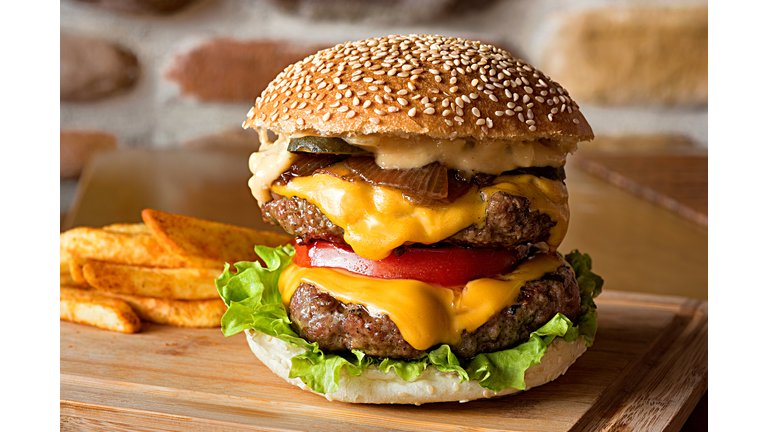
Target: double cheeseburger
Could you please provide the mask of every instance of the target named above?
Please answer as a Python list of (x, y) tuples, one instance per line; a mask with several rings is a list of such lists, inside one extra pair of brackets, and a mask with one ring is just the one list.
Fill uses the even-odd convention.
[(593, 139), (592, 130), (567, 91), (538, 70), (495, 46), (432, 34), (374, 38), (336, 45), (285, 68), (257, 99), (244, 124), (261, 132), (261, 150), (250, 157), (250, 187), (266, 220), (295, 236), (295, 244), (277, 248), (256, 247), (264, 263), (239, 263), (216, 281), (228, 309), (221, 323), (226, 336), (245, 330), (251, 350), (280, 377), (332, 400), (368, 403), (420, 403), (499, 397), (540, 385), (559, 377), (591, 344), (597, 327), (593, 298), (603, 283), (591, 270), (590, 258), (575, 251), (564, 257), (556, 252), (567, 231), (569, 212), (564, 170), (566, 155), (576, 150), (578, 141)]

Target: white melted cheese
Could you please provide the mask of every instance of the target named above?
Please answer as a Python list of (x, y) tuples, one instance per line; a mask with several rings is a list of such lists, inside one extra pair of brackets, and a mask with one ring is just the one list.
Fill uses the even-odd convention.
[(375, 153), (376, 164), (385, 169), (405, 169), (421, 167), (433, 162), (438, 162), (450, 169), (455, 169), (467, 172), (480, 172), (497, 175), (505, 171), (523, 167), (562, 166), (565, 162), (566, 155), (576, 150), (576, 141), (555, 141), (551, 140), (517, 141), (497, 139), (474, 140), (470, 139), (438, 139), (425, 136), (414, 136), (408, 137), (370, 135), (366, 136), (344, 137), (345, 141)]

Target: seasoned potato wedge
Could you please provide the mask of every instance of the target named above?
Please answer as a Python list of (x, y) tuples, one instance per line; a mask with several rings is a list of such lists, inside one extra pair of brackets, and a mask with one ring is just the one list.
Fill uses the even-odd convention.
[(222, 268), (224, 262), (233, 263), (239, 261), (257, 261), (258, 257), (254, 251), (254, 245), (263, 245), (271, 247), (278, 246), (294, 242), (291, 236), (247, 228), (149, 209), (144, 209), (142, 213), (142, 218), (152, 234), (170, 251), (174, 253), (191, 267), (210, 268)]
[(179, 268), (173, 269), (146, 267), (120, 264), (91, 260), (87, 260), (82, 267), (82, 274), (88, 285), (97, 290), (120, 294), (136, 295), (150, 297), (190, 300), (215, 299), (219, 297), (214, 281), (221, 273), (221, 269)]
[(167, 250), (148, 232), (137, 232), (115, 231), (85, 227), (78, 227), (60, 234), (60, 246), (70, 256), (75, 256), (103, 261), (145, 266), (169, 268), (177, 268), (186, 266), (185, 262)]
[(130, 306), (125, 301), (96, 292), (80, 288), (61, 285), (60, 290), (60, 319), (77, 323), (93, 326), (112, 331), (126, 333), (134, 333), (141, 330), (141, 323), (139, 318)]
[(176, 300), (118, 294), (109, 294), (128, 303), (142, 320), (179, 327), (202, 328), (217, 327), (221, 325), (221, 318), (227, 308), (221, 299), (207, 300)]

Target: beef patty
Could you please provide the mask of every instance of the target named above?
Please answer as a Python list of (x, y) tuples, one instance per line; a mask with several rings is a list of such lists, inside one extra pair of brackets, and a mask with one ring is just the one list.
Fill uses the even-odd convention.
[[(301, 283), (291, 299), (289, 313), (294, 328), (300, 336), (311, 342), (318, 342), (322, 350), (329, 351), (358, 349), (370, 356), (400, 358), (418, 358), (425, 352), (414, 348), (404, 340), (398, 328), (387, 315), (370, 315), (364, 306), (357, 304), (346, 304), (319, 290), (313, 284)], [(453, 353), (461, 357), (472, 357), (479, 353), (496, 351), (512, 347), (527, 340), (531, 332), (541, 327), (559, 312), (575, 322), (580, 312), (580, 298), (579, 289), (572, 270), (564, 265), (538, 280), (528, 282), (523, 286), (515, 304), (504, 308), (472, 333), (464, 331), (458, 344), (451, 346)]]
[[(550, 230), (555, 224), (548, 215), (529, 208), (529, 201), (525, 198), (511, 195), (504, 192), (497, 192), (489, 199), (486, 214), (486, 222), (481, 229), (473, 224), (443, 241), (450, 243), (473, 247), (510, 248), (522, 244), (546, 241)], [(339, 243), (344, 242), (343, 238), (344, 230), (333, 223), (316, 206), (301, 198), (277, 196), (277, 198), (263, 205), (261, 209), (263, 218), (265, 222), (280, 226), (289, 234), (297, 237), (297, 242), (302, 245), (316, 239)]]

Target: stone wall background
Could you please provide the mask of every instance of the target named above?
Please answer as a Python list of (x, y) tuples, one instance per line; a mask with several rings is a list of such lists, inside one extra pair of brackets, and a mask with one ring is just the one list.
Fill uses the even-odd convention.
[(707, 85), (708, 11), (706, 0), (583, 0), (578, 2), (561, 0), (62, 0), (60, 4), (61, 58), (61, 207), (64, 212), (71, 202), (81, 167), (95, 151), (118, 147), (172, 148), (181, 146), (249, 149), (258, 146), (256, 135), (239, 129), (255, 97), (282, 68), (320, 49), (350, 40), (393, 34), (432, 33), (476, 39), (502, 46), (517, 56), (533, 64), (567, 88), (582, 109), (598, 137), (665, 137), (706, 148), (708, 127)]

